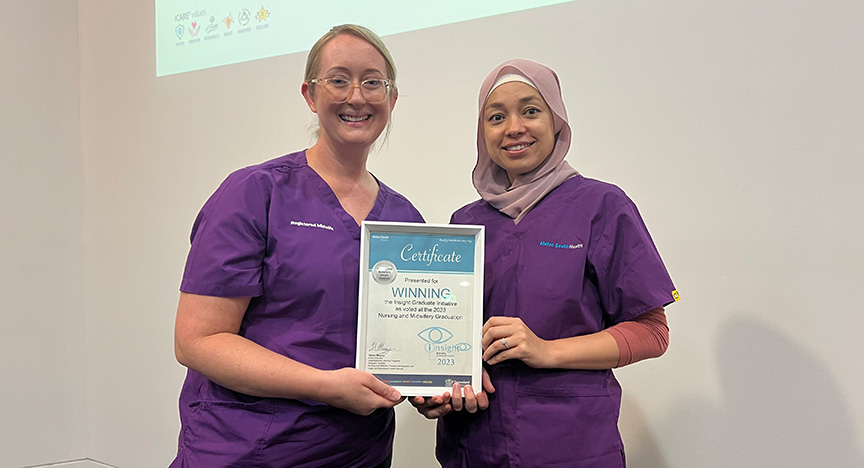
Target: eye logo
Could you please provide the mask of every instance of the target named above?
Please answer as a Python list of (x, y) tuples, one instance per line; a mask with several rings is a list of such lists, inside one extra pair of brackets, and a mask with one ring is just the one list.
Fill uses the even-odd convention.
[(442, 327), (434, 326), (425, 329), (418, 333), (418, 335), (422, 340), (426, 342), (425, 349), (426, 347), (427, 352), (433, 352), (435, 345), (441, 344), (449, 340), (453, 337), (453, 334), (444, 328)]
[(465, 352), (471, 349), (472, 348), (471, 344), (465, 342), (461, 342), (454, 345), (452, 345), (454, 351), (459, 352)]
[(453, 334), (444, 328), (436, 326), (434, 326), (425, 329), (418, 333), (418, 336), (425, 341), (429, 343), (438, 344), (444, 343), (454, 336)]

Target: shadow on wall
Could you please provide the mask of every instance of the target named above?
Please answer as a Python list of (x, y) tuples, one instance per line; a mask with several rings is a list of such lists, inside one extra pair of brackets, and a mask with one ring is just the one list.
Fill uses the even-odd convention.
[[(627, 387), (624, 387), (621, 413), (622, 417), (619, 422), (624, 440), (627, 465), (630, 468), (670, 468), (670, 465), (666, 462), (661, 444), (655, 436), (644, 413), (636, 400), (628, 397)], [(628, 428), (624, 431), (624, 423)]]
[[(721, 328), (717, 343), (717, 351), (722, 400), (715, 406), (702, 399), (682, 402), (662, 425), (664, 437), (674, 441), (674, 446), (661, 449), (674, 466), (698, 466), (702, 468), (764, 468), (768, 467), (797, 468), (829, 467), (836, 468), (864, 467), (864, 457), (856, 446), (856, 430), (844, 405), (843, 396), (830, 372), (812, 355), (793, 341), (763, 324), (748, 318), (737, 318), (728, 322)], [(628, 460), (633, 468), (665, 468), (669, 466), (660, 455), (656, 442), (644, 444), (648, 452), (628, 452)]]

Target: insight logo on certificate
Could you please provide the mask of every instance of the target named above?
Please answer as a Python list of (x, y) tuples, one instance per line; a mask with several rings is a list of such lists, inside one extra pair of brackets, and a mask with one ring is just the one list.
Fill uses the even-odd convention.
[(479, 388), (482, 365), (481, 333), (482, 323), (484, 226), (378, 222), (363, 221), (361, 230), (360, 281), (356, 368), (369, 372), (407, 396), (421, 395), (426, 396), (438, 395), (451, 390), (454, 382)]

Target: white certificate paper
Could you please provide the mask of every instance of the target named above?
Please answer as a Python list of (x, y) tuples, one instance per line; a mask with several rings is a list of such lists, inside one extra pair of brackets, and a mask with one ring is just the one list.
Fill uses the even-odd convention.
[(485, 231), (483, 226), (379, 222), (363, 221), (361, 229), (360, 280), (356, 367), (371, 373), (407, 396), (430, 396), (452, 391), (453, 382), (481, 389), (482, 353), (481, 345), (484, 249)]

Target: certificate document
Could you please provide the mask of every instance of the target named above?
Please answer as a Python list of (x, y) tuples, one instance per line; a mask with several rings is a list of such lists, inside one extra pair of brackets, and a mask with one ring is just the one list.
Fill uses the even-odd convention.
[(380, 222), (363, 222), (361, 229), (360, 280), (356, 367), (369, 372), (407, 396), (432, 396), (452, 391), (453, 382), (472, 386), (479, 391), (481, 387), (482, 355), (481, 343), (485, 230), (483, 226)]

